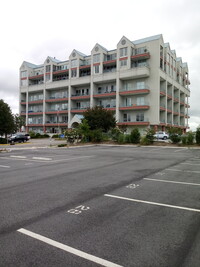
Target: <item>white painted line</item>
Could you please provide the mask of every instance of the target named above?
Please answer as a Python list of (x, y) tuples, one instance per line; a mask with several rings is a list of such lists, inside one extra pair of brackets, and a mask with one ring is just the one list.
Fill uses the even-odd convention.
[(181, 150), (186, 149), (188, 148), (183, 148), (181, 149), (175, 150), (174, 153), (177, 152), (184, 152)]
[(168, 180), (153, 179), (149, 178), (142, 178), (145, 180), (153, 181), (158, 182), (156, 181), (161, 182), (169, 183), (182, 184), (189, 185), (200, 186), (200, 184), (196, 183), (190, 183), (184, 182), (180, 182)]
[(39, 160), (43, 160), (47, 161), (52, 160), (52, 158), (48, 158), (40, 157), (32, 157), (32, 159), (36, 160), (34, 159)]
[(24, 234), (41, 241), (57, 248), (61, 249), (65, 251), (73, 254), (80, 257), (88, 260), (94, 262), (103, 266), (110, 267), (122, 267), (122, 266), (111, 262), (100, 258), (92, 255), (71, 247), (58, 242), (43, 236), (27, 230), (22, 228), (20, 229), (17, 230), (17, 231)]
[(0, 167), (5, 168), (10, 168), (10, 166), (0, 165)]
[(181, 163), (179, 164), (187, 165), (196, 166), (200, 166), (200, 162), (199, 164), (193, 163)]
[(186, 210), (190, 211), (199, 212), (200, 214), (200, 210), (199, 209), (195, 209), (191, 208), (178, 206), (166, 204), (154, 202), (146, 201), (137, 199), (133, 199), (119, 196), (107, 194), (103, 195), (111, 198), (115, 198), (119, 199), (126, 200), (134, 202), (143, 203), (147, 204), (160, 206), (172, 208)]
[(194, 171), (186, 170), (172, 169), (165, 169), (169, 171), (181, 172), (194, 173), (200, 173), (200, 171)]
[(12, 155), (9, 157), (13, 158), (17, 158), (24, 159), (28, 157), (23, 156), (18, 156)]

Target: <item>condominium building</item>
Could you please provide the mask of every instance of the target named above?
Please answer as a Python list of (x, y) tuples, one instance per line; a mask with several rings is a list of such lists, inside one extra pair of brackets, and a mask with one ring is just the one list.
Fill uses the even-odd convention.
[(25, 117), (27, 131), (44, 132), (61, 132), (66, 129), (73, 127), (80, 123), (83, 116), (83, 112), (89, 107), (102, 106), (106, 109), (110, 110), (114, 113), (118, 126), (126, 126), (129, 133), (133, 127), (138, 127), (142, 133), (148, 127), (152, 127), (156, 130), (165, 130), (166, 127), (178, 127), (185, 131), (188, 127), (188, 110), (189, 108), (188, 99), (190, 95), (188, 69), (187, 63), (182, 62), (181, 58), (176, 56), (175, 50), (171, 50), (169, 43), (164, 43), (162, 35), (156, 35), (148, 38), (132, 41), (123, 36), (118, 43), (115, 50), (108, 50), (97, 43), (93, 48), (90, 55), (86, 55), (74, 49), (67, 60), (63, 61), (48, 56), (42, 65), (37, 65), (24, 61), (20, 69), (20, 115)]

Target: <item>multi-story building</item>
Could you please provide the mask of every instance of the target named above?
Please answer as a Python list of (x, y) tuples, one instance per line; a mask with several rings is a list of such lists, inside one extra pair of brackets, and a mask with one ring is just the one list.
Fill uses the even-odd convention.
[(60, 132), (65, 129), (72, 127), (79, 122), (84, 111), (89, 107), (93, 107), (97, 105), (103, 106), (103, 107), (114, 112), (118, 125), (126, 125), (129, 132), (133, 127), (137, 127), (142, 131), (148, 127), (153, 127), (157, 130), (165, 130), (165, 127), (171, 126), (180, 127), (185, 131), (188, 127), (188, 97), (190, 96), (188, 70), (187, 63), (183, 63), (181, 58), (176, 56), (176, 52), (170, 49), (169, 43), (164, 43), (162, 35), (157, 35), (135, 41), (131, 41), (123, 36), (114, 50), (109, 50), (98, 44), (95, 45), (89, 56), (85, 55), (77, 50), (73, 50), (68, 60), (64, 61), (57, 60), (56, 58), (48, 57), (42, 65), (36, 65), (24, 61), (20, 69), (20, 114), (25, 117), (27, 131), (44, 132)]

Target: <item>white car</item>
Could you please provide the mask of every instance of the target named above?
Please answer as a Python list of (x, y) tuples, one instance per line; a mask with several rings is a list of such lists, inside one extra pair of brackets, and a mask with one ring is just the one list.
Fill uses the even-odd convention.
[(157, 133), (153, 136), (157, 139), (161, 139), (165, 140), (169, 138), (169, 134), (165, 133), (167, 132), (160, 131), (159, 132), (155, 132)]

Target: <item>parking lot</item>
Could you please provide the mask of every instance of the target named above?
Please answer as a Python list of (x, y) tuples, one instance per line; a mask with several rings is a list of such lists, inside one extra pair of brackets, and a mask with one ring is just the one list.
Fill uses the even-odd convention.
[(200, 149), (174, 148), (162, 147), (109, 146), (96, 146), (64, 148), (49, 147), (25, 147), (16, 146), (9, 153), (0, 153), (0, 242), (1, 246), (0, 255), (0, 266), (111, 266), (154, 266), (174, 266), (193, 267), (200, 266)]

